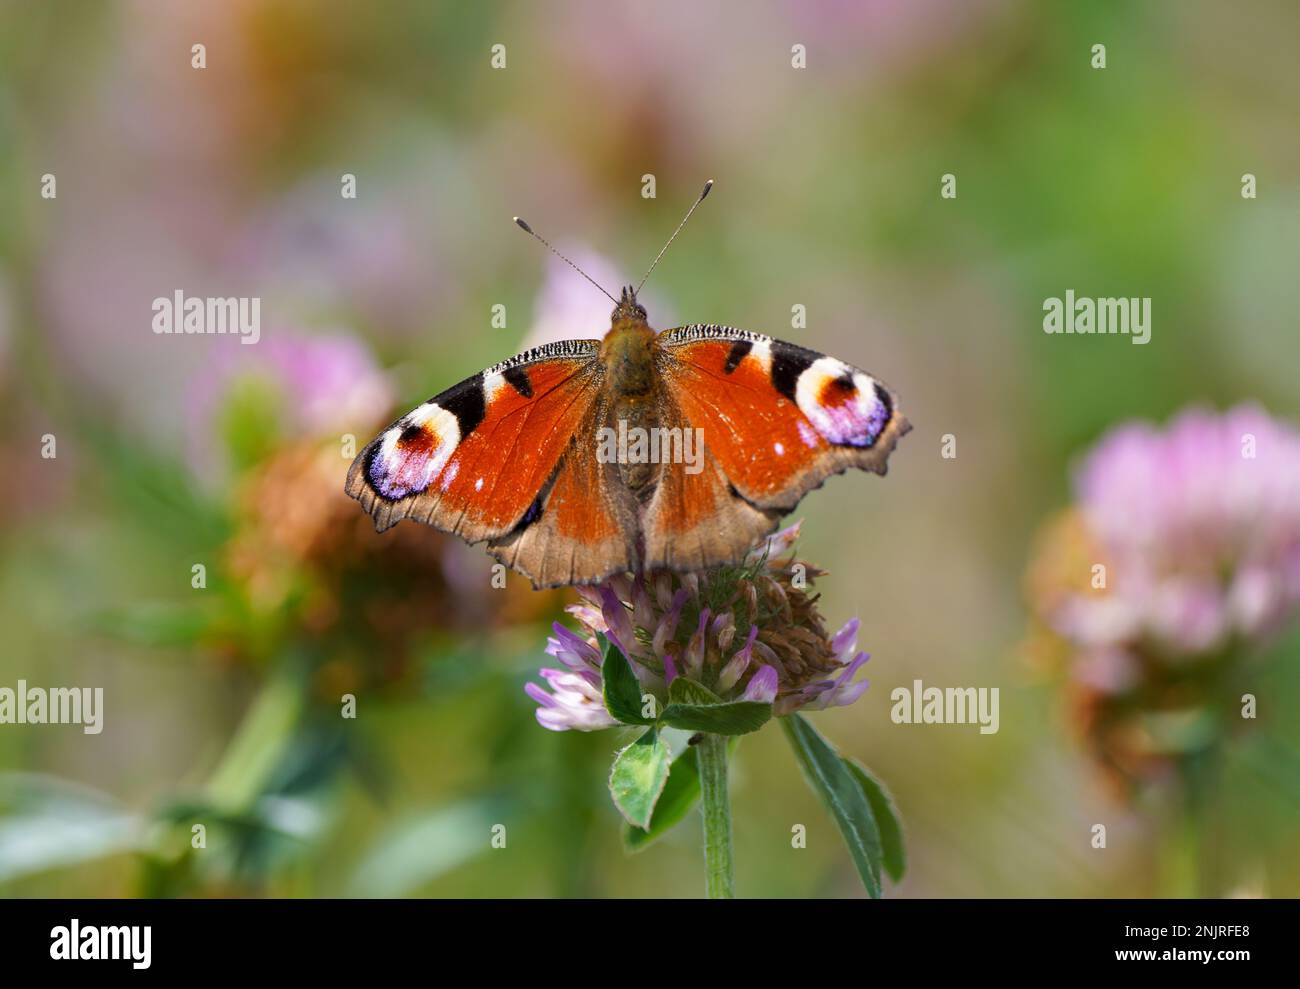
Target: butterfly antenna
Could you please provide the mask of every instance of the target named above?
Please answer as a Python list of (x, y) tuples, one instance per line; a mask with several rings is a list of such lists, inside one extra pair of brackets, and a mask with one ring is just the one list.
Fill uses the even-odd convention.
[(706, 183), (700, 195), (687, 212), (667, 242), (656, 257), (637, 286), (636, 290), (637, 294), (659, 261), (685, 225), (695, 210), (704, 200), (708, 196), (714, 181), (710, 179)]
[(513, 221), (523, 230), (535, 238), (552, 252), (586, 279), (618, 306), (618, 301), (575, 263), (560, 252), (547, 241), (538, 235), (522, 218), (515, 216)]

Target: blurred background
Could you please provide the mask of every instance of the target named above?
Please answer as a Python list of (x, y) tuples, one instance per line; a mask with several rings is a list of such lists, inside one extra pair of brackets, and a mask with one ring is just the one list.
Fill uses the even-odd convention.
[[(540, 338), (601, 336), (610, 303), (510, 224), (516, 213), (612, 287), (637, 278), (709, 176), (716, 188), (643, 294), (654, 326), (720, 321), (836, 354), (888, 381), (914, 424), (887, 476), (837, 477), (801, 504), (802, 554), (827, 569), (821, 608), (832, 626), (859, 615), (872, 686), (857, 705), (813, 715), (821, 731), (889, 783), (907, 828), (910, 867), (897, 896), (1155, 896), (1194, 888), (1219, 895), (1300, 895), (1300, 643), (1295, 622), (1257, 645), (1232, 688), (1260, 696), (1260, 718), (1224, 745), (1192, 860), (1168, 861), (1183, 819), (1160, 780), (1116, 786), (1085, 744), (1063, 678), (1028, 660), (1025, 573), (1043, 521), (1072, 501), (1071, 468), (1108, 429), (1133, 418), (1164, 422), (1186, 406), (1256, 403), (1282, 421), (1299, 419), (1300, 138), (1295, 5), (1263, 2), (1246, 14), (1213, 2), (1042, 4), (1004, 0), (906, 2), (359, 4), (274, 0), (207, 3), (0, 3), (0, 466), (11, 491), (0, 528), (0, 686), (103, 686), (105, 728), (0, 725), (0, 893), (12, 896), (696, 896), (703, 891), (697, 818), (639, 855), (625, 855), (604, 780), (619, 734), (544, 731), (522, 686), (542, 664), (547, 628), (572, 597), (531, 591), (521, 576), (493, 590), (488, 556), (409, 523), (379, 537), (341, 491), (349, 433), (360, 447), (395, 414)], [(741, 743), (732, 775), (740, 895), (861, 896), (847, 853), (774, 727)], [(1042, 301), (1065, 293), (1152, 298), (1153, 340), (1044, 335)], [(1001, 688), (1001, 730), (892, 724), (889, 692), (913, 683)], [(259, 296), (262, 340), (154, 334), (151, 303), (180, 289), (190, 296)], [(808, 825), (808, 848), (790, 849), (792, 824)], [(1242, 174), (1257, 176), (1258, 199), (1242, 198)], [(340, 718), (342, 694), (357, 697), (357, 718)], [(496, 823), (507, 826), (507, 849), (488, 845)], [(943, 174), (956, 176), (956, 199), (940, 198)], [(192, 848), (193, 823), (206, 825), (206, 849)]]

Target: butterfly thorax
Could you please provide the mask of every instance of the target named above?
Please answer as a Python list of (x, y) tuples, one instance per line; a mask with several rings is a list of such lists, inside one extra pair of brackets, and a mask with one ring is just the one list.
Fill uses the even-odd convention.
[(599, 355), (605, 370), (605, 380), (615, 405), (624, 400), (634, 403), (650, 397), (655, 385), (653, 353), (654, 330), (647, 323), (645, 309), (637, 302), (634, 289), (624, 288), (622, 298), (611, 315), (611, 327), (602, 341)]

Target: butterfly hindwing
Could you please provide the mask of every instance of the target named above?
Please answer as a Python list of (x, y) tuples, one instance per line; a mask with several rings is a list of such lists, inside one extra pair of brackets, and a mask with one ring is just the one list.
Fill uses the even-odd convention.
[(587, 414), (573, 434), (551, 480), (528, 515), (511, 532), (488, 543), (488, 550), (501, 562), (530, 576), (536, 586), (553, 586), (592, 582), (637, 566), (638, 507), (635, 497), (622, 482), (617, 463), (601, 463), (595, 455), (598, 428), (610, 422), (610, 412), (603, 394), (591, 405)]
[[(662, 463), (652, 496), (645, 508), (642, 521), (647, 567), (699, 571), (709, 566), (739, 561), (760, 538), (774, 530), (783, 512), (759, 508), (737, 494), (714, 451), (705, 440), (691, 462), (670, 458)], [(662, 401), (661, 418), (680, 430), (695, 429), (695, 425), (683, 414), (670, 389)]]
[(472, 541), (508, 539), (512, 533), (535, 524), (545, 495), (556, 485), (559, 465), (600, 396), (598, 341), (582, 340), (554, 343), (514, 357), (461, 382), (396, 420), (359, 454), (348, 471), (347, 492), (362, 503), (381, 531), (404, 518), (412, 518)]

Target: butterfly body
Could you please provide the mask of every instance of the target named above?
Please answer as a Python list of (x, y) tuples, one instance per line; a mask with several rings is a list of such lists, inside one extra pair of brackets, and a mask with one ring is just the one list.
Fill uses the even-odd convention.
[[(380, 531), (409, 517), (479, 543), (540, 587), (594, 582), (618, 572), (660, 569), (695, 570), (740, 560), (809, 491), (852, 466), (885, 474), (887, 457), (909, 426), (890, 391), (866, 373), (825, 355), (747, 331), (698, 324), (655, 333), (631, 288), (624, 290), (603, 340), (568, 340), (520, 354), (456, 385), (394, 422), (359, 454), (348, 473), (347, 490), (372, 515)], [(618, 437), (618, 456), (607, 455)]]

